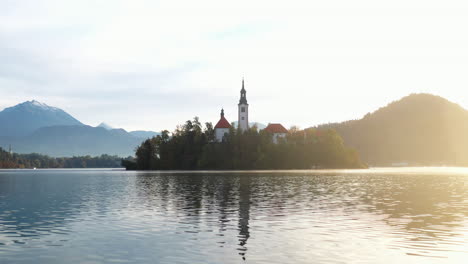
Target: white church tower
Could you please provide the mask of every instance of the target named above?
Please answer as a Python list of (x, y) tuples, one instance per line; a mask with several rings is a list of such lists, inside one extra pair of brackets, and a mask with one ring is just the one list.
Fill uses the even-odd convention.
[(249, 128), (248, 109), (248, 105), (246, 97), (246, 91), (244, 87), (244, 78), (242, 81), (241, 97), (238, 106), (238, 125), (241, 131), (245, 131)]

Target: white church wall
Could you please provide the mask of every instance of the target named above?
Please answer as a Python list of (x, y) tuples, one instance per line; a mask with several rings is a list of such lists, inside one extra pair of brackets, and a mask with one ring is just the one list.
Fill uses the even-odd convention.
[[(238, 119), (239, 128), (243, 131), (247, 130), (249, 125), (248, 124), (249, 120), (248, 119), (248, 105), (239, 105), (239, 110), (238, 108), (239, 114), (239, 121)], [(243, 112), (242, 110), (244, 107), (245, 111)]]
[(273, 136), (273, 142), (274, 144), (278, 144), (279, 138), (285, 138), (286, 136), (286, 134), (284, 133), (274, 133)]
[(229, 134), (229, 128), (216, 128), (215, 131), (215, 138), (217, 142), (222, 142), (222, 140), (225, 134)]

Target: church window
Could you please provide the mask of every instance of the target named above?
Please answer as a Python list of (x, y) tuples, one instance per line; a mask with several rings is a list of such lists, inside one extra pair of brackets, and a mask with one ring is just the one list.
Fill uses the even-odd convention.
[(243, 117), (240, 119), (244, 120), (246, 118)]
[(245, 110), (245, 107), (241, 107), (241, 112), (245, 112), (246, 108)]

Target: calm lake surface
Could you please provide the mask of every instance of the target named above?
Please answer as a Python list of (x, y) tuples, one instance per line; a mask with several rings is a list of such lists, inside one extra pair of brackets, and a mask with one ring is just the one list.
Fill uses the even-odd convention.
[(468, 170), (452, 168), (403, 168), (350, 171), (227, 172), (169, 173), (150, 172), (146, 173), (103, 170), (70, 170), (0, 171), (0, 263), (283, 263), (468, 263)]

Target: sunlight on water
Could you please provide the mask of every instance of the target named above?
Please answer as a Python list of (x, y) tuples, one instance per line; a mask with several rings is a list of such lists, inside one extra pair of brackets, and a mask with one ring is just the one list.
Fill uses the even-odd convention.
[(468, 256), (468, 168), (377, 168), (369, 170), (354, 170), (247, 172), (164, 172), (137, 172), (89, 170), (0, 171), (0, 263), (253, 263), (465, 263)]

